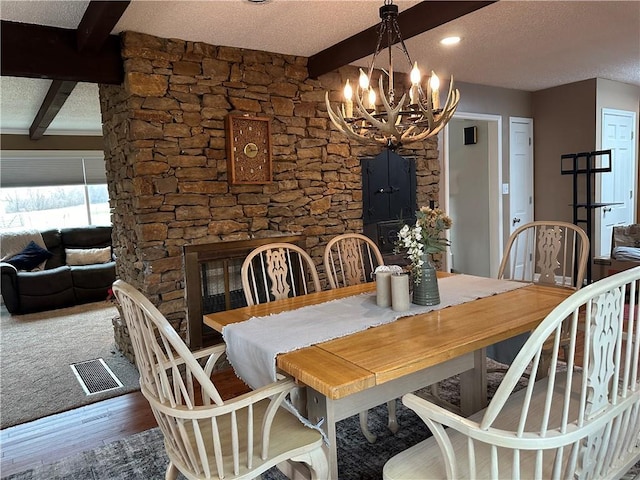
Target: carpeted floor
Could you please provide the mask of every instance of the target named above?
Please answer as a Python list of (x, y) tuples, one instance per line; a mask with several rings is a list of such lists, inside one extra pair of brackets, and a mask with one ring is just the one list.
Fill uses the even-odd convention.
[[(116, 349), (111, 320), (119, 313), (112, 303), (99, 302), (62, 309), (16, 316), (9, 315), (3, 305), (0, 311), (0, 428), (5, 428), (139, 389), (137, 369)], [(70, 367), (71, 363), (79, 363), (101, 357), (125, 386), (106, 392), (86, 395)]]

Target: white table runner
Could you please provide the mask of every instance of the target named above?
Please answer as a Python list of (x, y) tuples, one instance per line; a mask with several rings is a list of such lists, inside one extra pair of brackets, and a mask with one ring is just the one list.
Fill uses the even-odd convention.
[(228, 325), (223, 328), (223, 337), (227, 347), (227, 356), (238, 377), (255, 389), (268, 384), (276, 380), (276, 358), (278, 354), (289, 352), (344, 336), (373, 327), (393, 322), (399, 318), (436, 310), (524, 287), (527, 283), (493, 279), (468, 275), (456, 275), (438, 279), (441, 304), (434, 306), (422, 306), (411, 304), (410, 310), (403, 312), (396, 312), (389, 308), (377, 307), (374, 293), (361, 294), (263, 317), (253, 317), (249, 320)]

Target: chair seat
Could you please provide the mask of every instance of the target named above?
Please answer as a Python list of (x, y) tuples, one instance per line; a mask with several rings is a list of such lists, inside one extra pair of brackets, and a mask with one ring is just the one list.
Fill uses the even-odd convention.
[[(401, 479), (406, 480), (443, 479), (447, 478), (441, 451), (434, 437), (429, 438), (398, 454), (389, 460), (384, 467), (383, 476), (385, 480)], [(494, 428), (509, 431), (516, 430), (524, 396), (525, 388), (510, 397), (494, 424)], [(449, 428), (448, 433), (457, 459), (458, 479), (472, 478), (469, 471), (467, 436)], [(488, 479), (495, 478), (490, 469), (491, 445), (475, 441), (476, 471), (475, 479)], [(536, 407), (535, 414), (528, 419), (526, 431), (535, 430), (534, 425), (539, 425), (542, 415), (542, 407), (544, 403), (548, 378), (537, 381), (531, 404)], [(498, 478), (512, 478), (513, 450), (497, 453), (500, 457), (500, 469)], [(533, 474), (537, 451), (529, 451), (521, 450), (520, 461), (521, 471)], [(553, 402), (562, 401), (565, 382), (558, 381), (565, 376), (557, 376)], [(561, 424), (561, 409), (552, 409), (549, 419), (550, 426)], [(542, 478), (552, 478), (553, 461), (543, 461), (544, 469)], [(478, 423), (482, 420), (485, 410), (481, 410), (468, 419)], [(577, 410), (579, 396), (576, 392), (571, 398), (571, 408)], [(581, 381), (581, 374), (575, 374), (573, 392), (578, 389)], [(625, 473), (636, 460), (621, 466), (620, 473)], [(565, 447), (564, 462), (569, 458), (570, 447)], [(640, 445), (637, 450), (637, 456), (640, 456)], [(636, 401), (640, 400), (638, 393)], [(534, 413), (533, 407), (530, 413)]]
[[(233, 462), (231, 441), (232, 435), (229, 415), (218, 417), (217, 425), (222, 439), (229, 440), (221, 445), (222, 454), (221, 458), (224, 464), (225, 479), (253, 478), (280, 463), (296, 455), (296, 450), (302, 454), (322, 445), (322, 437), (319, 431), (304, 425), (292, 413), (282, 408), (278, 408), (271, 430), (271, 437), (268, 460), (260, 459), (260, 449), (256, 447), (252, 456), (254, 468), (250, 470), (246, 468), (246, 463), (241, 461), (239, 475), (233, 475)], [(209, 453), (208, 457), (211, 464), (215, 464), (216, 458), (214, 453), (211, 416), (198, 420), (203, 437), (205, 448)], [(247, 445), (247, 409), (243, 409), (238, 412), (237, 419), (240, 445)], [(253, 404), (254, 425), (261, 425), (269, 404), (269, 398)], [(167, 453), (173, 463), (184, 472), (192, 469), (181, 463), (181, 456), (174, 454), (173, 446), (169, 445), (165, 442)], [(183, 425), (193, 445), (195, 445), (195, 436), (192, 421), (185, 419)], [(254, 428), (255, 445), (261, 446), (261, 429)], [(184, 408), (185, 416), (192, 416), (194, 412)], [(146, 397), (152, 405), (157, 405), (151, 396)], [(200, 407), (205, 413), (208, 407)]]

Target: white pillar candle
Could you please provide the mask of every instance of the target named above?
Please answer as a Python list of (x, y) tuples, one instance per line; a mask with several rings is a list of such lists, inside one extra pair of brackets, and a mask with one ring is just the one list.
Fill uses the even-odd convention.
[(387, 307), (391, 306), (391, 272), (379, 272), (375, 274), (376, 282), (376, 301), (378, 306), (383, 307)]
[(403, 312), (409, 310), (410, 306), (409, 283), (409, 275), (405, 274), (395, 274), (391, 276), (391, 286), (392, 308), (394, 311)]

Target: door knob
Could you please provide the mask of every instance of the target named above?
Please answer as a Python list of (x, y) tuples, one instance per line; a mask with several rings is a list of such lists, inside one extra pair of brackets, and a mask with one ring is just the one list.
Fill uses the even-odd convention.
[(609, 212), (613, 209), (610, 207), (604, 207), (603, 210), (606, 214), (606, 212)]
[(514, 226), (522, 220), (520, 218), (514, 217), (512, 221), (512, 226)]

